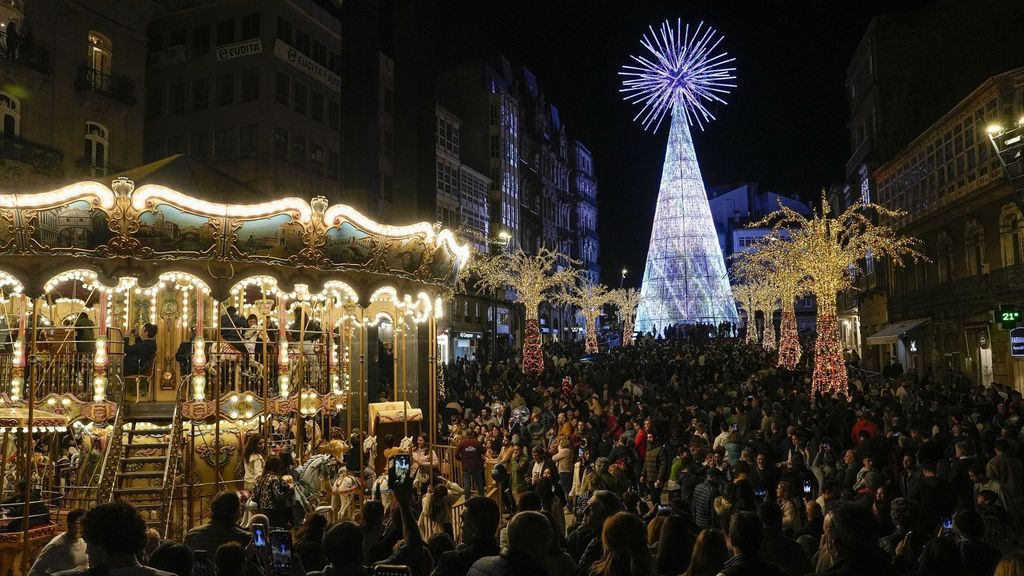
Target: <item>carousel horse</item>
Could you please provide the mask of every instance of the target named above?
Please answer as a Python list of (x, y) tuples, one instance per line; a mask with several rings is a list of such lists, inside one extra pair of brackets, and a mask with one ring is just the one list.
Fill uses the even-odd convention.
[(403, 438), (399, 444), (399, 449), (406, 453), (411, 453), (415, 447), (414, 441), (413, 437), (409, 436)]
[(369, 462), (374, 462), (376, 458), (377, 446), (377, 438), (374, 434), (373, 436), (367, 436), (363, 442), (363, 449), (365, 453), (369, 455)]
[(332, 454), (315, 454), (299, 470), (295, 485), (295, 501), (300, 504), (307, 513), (315, 509), (319, 506), (322, 497), (333, 484), (341, 464)]

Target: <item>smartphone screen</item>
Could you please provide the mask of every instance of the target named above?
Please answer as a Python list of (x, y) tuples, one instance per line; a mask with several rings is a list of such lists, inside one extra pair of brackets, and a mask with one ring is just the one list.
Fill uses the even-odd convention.
[(405, 482), (409, 476), (411, 463), (409, 454), (399, 454), (394, 457), (393, 461), (394, 479), (396, 483), (401, 484)]
[(266, 527), (262, 524), (257, 523), (252, 526), (254, 548), (262, 549), (267, 546)]
[(755, 490), (755, 496), (758, 497), (764, 497), (768, 494), (766, 489), (757, 489), (759, 490)]
[(194, 557), (193, 576), (209, 576), (211, 575), (207, 551), (203, 550), (196, 550), (194, 553)]
[(812, 486), (810, 482), (811, 481), (804, 481), (803, 484), (803, 492), (806, 496), (807, 495), (811, 494), (812, 490)]
[(407, 576), (411, 575), (411, 571), (410, 567), (401, 565), (376, 565), (373, 570), (374, 576)]
[(292, 545), (291, 532), (284, 530), (275, 530), (270, 533), (271, 561), (272, 560), (273, 573), (278, 576), (288, 576), (292, 568)]
[(943, 520), (943, 529), (946, 530), (951, 531), (953, 528), (953, 523), (952, 518), (948, 517)]

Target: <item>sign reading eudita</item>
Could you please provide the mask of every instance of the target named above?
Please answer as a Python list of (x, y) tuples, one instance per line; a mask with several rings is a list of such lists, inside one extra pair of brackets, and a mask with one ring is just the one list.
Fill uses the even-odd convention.
[(217, 61), (222, 61), (240, 57), (258, 54), (262, 53), (262, 39), (251, 39), (217, 47), (215, 55)]
[(1010, 330), (1009, 335), (1011, 355), (1018, 358), (1024, 358), (1024, 327), (1020, 327)]
[(341, 80), (339, 76), (333, 73), (324, 66), (298, 50), (279, 39), (275, 43), (274, 53), (277, 57), (306, 72), (306, 73), (337, 92), (340, 92), (340, 88)]

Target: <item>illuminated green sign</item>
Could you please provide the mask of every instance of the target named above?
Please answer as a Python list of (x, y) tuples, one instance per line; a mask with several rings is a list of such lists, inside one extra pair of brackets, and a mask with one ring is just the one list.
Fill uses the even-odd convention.
[(1004, 329), (1013, 329), (1022, 319), (1022, 313), (1017, 307), (1010, 305), (1001, 305), (999, 309), (996, 313), (996, 319)]

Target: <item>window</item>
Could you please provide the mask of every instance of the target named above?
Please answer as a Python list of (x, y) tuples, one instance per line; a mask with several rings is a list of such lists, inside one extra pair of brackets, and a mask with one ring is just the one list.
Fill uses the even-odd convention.
[(92, 169), (94, 175), (105, 175), (107, 165), (109, 149), (109, 135), (107, 129), (99, 123), (89, 121), (85, 124), (84, 147), (84, 161), (86, 165)]
[(310, 38), (309, 34), (301, 30), (297, 30), (295, 37), (295, 48), (303, 54), (309, 55), (310, 51)]
[(159, 139), (152, 139), (144, 141), (143, 152), (143, 161), (149, 163), (161, 159), (163, 156), (163, 141)]
[(186, 84), (183, 82), (179, 82), (171, 85), (169, 88), (169, 97), (170, 105), (169, 114), (185, 113), (186, 99)]
[(490, 158), (500, 158), (500, 140), (498, 136), (492, 135), (490, 138)]
[(281, 72), (277, 72), (276, 77), (276, 101), (287, 106), (290, 100), (290, 79), (288, 75)]
[(186, 43), (186, 30), (182, 29), (172, 31), (168, 35), (168, 46), (184, 46)]
[(987, 273), (987, 267), (985, 259), (984, 229), (976, 219), (969, 219), (965, 225), (964, 238), (967, 269), (969, 275), (977, 275)]
[(192, 51), (194, 56), (201, 56), (209, 53), (210, 45), (210, 30), (209, 26), (203, 26), (193, 29), (193, 36)]
[[(332, 150), (328, 150), (326, 160), (326, 170), (328, 175), (336, 180), (339, 172), (340, 158), (339, 152)], [(382, 187), (386, 189), (383, 185)]]
[(337, 131), (340, 127), (340, 106), (338, 102), (332, 100), (328, 102), (328, 125), (333, 129)]
[(0, 116), (2, 116), (2, 137), (20, 137), (21, 106), (19, 100), (6, 92), (0, 92)]
[(167, 139), (166, 151), (167, 155), (185, 154), (187, 152), (185, 145), (184, 138), (181, 136), (172, 136)]
[(90, 69), (105, 74), (110, 74), (111, 70), (112, 52), (112, 45), (110, 40), (105, 36), (92, 30), (88, 35), (88, 44), (87, 64)]
[(223, 128), (215, 131), (214, 136), (214, 158), (219, 161), (232, 159), (233, 155), (233, 130), (230, 128)]
[(216, 26), (216, 39), (217, 45), (221, 45), (235, 41), (235, 24), (234, 19), (226, 19), (218, 22)]
[(306, 161), (306, 137), (292, 134), (290, 161), (300, 165), (304, 165)]
[(305, 115), (307, 113), (308, 99), (308, 87), (303, 83), (295, 80), (294, 87), (294, 109), (298, 112)]
[(240, 157), (245, 158), (256, 157), (258, 149), (258, 125), (247, 125), (239, 128), (239, 153)]
[(1005, 204), (1001, 210), (1000, 223), (1000, 238), (1003, 266), (1024, 265), (1024, 216), (1015, 204)]
[(311, 142), (310, 147), (310, 161), (311, 167), (318, 170), (322, 170), (324, 167), (325, 156), (324, 155), (324, 149), (322, 145), (316, 142)]
[(287, 159), (288, 147), (288, 129), (280, 127), (275, 127), (274, 132), (274, 154), (276, 158), (284, 160)]
[(209, 78), (199, 78), (192, 81), (192, 110), (200, 110), (207, 109), (209, 105)]
[(208, 158), (209, 154), (209, 135), (206, 131), (190, 134), (189, 153), (193, 158), (204, 160)]
[(317, 40), (312, 40), (312, 59), (323, 66), (327, 66), (327, 50), (325, 45)]
[(288, 44), (292, 44), (292, 27), (290, 22), (282, 17), (278, 17), (277, 22), (277, 38)]
[(241, 39), (244, 40), (258, 38), (260, 34), (260, 13), (255, 13), (244, 17), (241, 20)]
[(259, 99), (259, 79), (260, 74), (258, 69), (245, 70), (241, 74), (241, 102), (247, 102), (254, 101)]
[(319, 122), (323, 122), (324, 116), (324, 95), (314, 90), (311, 93), (311, 117)]
[(146, 89), (145, 113), (147, 118), (152, 118), (160, 116), (162, 114), (163, 102), (163, 96), (164, 86), (151, 86)]
[(218, 106), (229, 106), (233, 104), (234, 94), (234, 79), (233, 74), (224, 74), (218, 76), (216, 80), (216, 97)]

